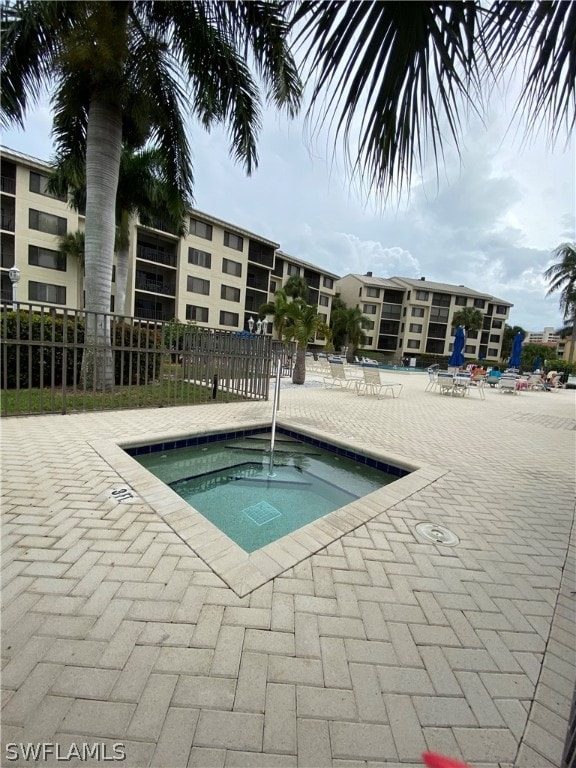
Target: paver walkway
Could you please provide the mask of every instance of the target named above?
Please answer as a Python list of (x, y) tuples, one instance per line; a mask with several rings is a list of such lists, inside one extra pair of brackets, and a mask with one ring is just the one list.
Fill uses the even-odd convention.
[[(215, 404), (197, 407), (9, 419), (2, 421), (3, 519), (2, 596), (3, 668), (2, 765), (24, 764), (9, 760), (22, 743), (57, 744), (61, 755), (82, 744), (124, 747), (127, 766), (207, 766), (378, 768), (421, 766), (421, 752), (434, 749), (478, 768), (559, 766), (576, 674), (574, 552), (568, 549), (574, 517), (575, 392), (502, 394), (489, 389), (485, 398), (451, 398), (423, 391), (428, 378), (417, 374), (390, 373), (405, 386), (399, 399), (380, 400), (317, 387), (283, 388), (278, 419), (294, 428), (311, 426), (349, 441), (353, 447), (372, 446), (449, 470), (441, 478), (244, 597), (238, 597), (142, 500), (119, 504), (110, 494), (125, 481), (89, 444), (104, 438), (123, 441), (152, 433), (161, 437), (207, 428), (247, 424), (271, 414), (271, 403)], [(422, 520), (443, 524), (461, 539), (456, 548), (439, 547), (419, 537), (414, 525)], [(26, 765), (60, 765), (56, 754)], [(98, 764), (73, 759), (65, 765)]]

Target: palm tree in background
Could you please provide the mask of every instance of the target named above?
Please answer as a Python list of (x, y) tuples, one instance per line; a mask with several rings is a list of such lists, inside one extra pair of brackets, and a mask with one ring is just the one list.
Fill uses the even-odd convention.
[(529, 130), (544, 124), (553, 139), (564, 126), (569, 136), (576, 124), (576, 3), (503, 0), (463, 2), (383, 2), (376, 0), (357, 2), (306, 0), (297, 6), (292, 21), (296, 39), (312, 88), (308, 115), (317, 129), (326, 124), (335, 131), (335, 142), (342, 137), (349, 169), (366, 189), (386, 194), (409, 185), (414, 165), (422, 167), (427, 145), (438, 162), (446, 133), (459, 145), (463, 115), (467, 109), (482, 116), (483, 91), (505, 81), (512, 69), (525, 77), (515, 113), (525, 116)]
[(304, 277), (299, 274), (295, 274), (290, 276), (283, 288), (287, 296), (294, 300), (297, 299), (308, 300), (309, 287), (307, 282)]
[(463, 307), (462, 309), (454, 313), (451, 324), (451, 328), (456, 328), (461, 325), (465, 327), (466, 331), (478, 331), (482, 329), (483, 325), (483, 315), (481, 311), (473, 307)]
[(356, 351), (362, 343), (364, 338), (363, 329), (367, 327), (369, 322), (358, 306), (351, 307), (344, 304), (331, 312), (331, 323), (334, 336), (343, 336), (347, 347), (346, 358), (349, 363), (353, 362)]
[(317, 333), (322, 331), (325, 322), (317, 311), (317, 307), (305, 303), (302, 299), (297, 298), (288, 305), (287, 313), (289, 321), (283, 330), (286, 341), (295, 340), (297, 343), (296, 357), (292, 377), (292, 383), (300, 385), (305, 384), (306, 370), (306, 351), (309, 342), (314, 339)]
[[(156, 226), (161, 219), (163, 226), (173, 233), (183, 237), (186, 233), (185, 216), (191, 204), (182, 191), (173, 185), (164, 164), (164, 158), (158, 149), (143, 149), (132, 151), (124, 145), (122, 152), (116, 200), (116, 232), (114, 249), (116, 260), (116, 288), (115, 313), (124, 316), (129, 264), (130, 226), (132, 219), (136, 216), (142, 226)], [(86, 203), (86, 184), (83, 159), (69, 155), (59, 158), (47, 185), (54, 194), (68, 194), (70, 206), (77, 211), (84, 211)]]
[(250, 173), (257, 165), (256, 138), (260, 123), (262, 97), (246, 61), (249, 56), (263, 82), (267, 98), (293, 115), (300, 104), (300, 83), (288, 45), (284, 3), (241, 2), (231, 3), (110, 0), (67, 2), (18, 2), (2, 7), (1, 115), (3, 124), (22, 123), (30, 101), (35, 102), (43, 86), (48, 85), (53, 92), (54, 134), (58, 153), (85, 157), (86, 199), (85, 237), (86, 307), (92, 313), (87, 317), (86, 340), (99, 346), (93, 364), (95, 387), (108, 390), (113, 384), (113, 367), (107, 314), (109, 306), (116, 218), (115, 209), (123, 141), (133, 147), (149, 143), (161, 149), (174, 184), (191, 195), (193, 176), (184, 116), (189, 113), (207, 129), (220, 122), (228, 127), (232, 154)]
[(559, 303), (560, 309), (563, 314), (563, 320), (572, 323), (572, 332), (568, 360), (573, 362), (576, 339), (575, 335), (576, 313), (576, 243), (566, 242), (559, 245), (551, 254), (557, 261), (544, 272), (544, 276), (549, 283), (548, 296), (559, 291)]
[(274, 301), (261, 305), (258, 311), (260, 318), (264, 318), (267, 315), (272, 315), (272, 319), (273, 327), (279, 340), (284, 340), (284, 330), (286, 325), (289, 321), (288, 308), (292, 302), (289, 299), (284, 289), (280, 289), (274, 293)]

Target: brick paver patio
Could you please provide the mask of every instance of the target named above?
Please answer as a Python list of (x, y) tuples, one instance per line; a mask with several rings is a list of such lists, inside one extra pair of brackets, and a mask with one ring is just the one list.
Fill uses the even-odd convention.
[[(128, 481), (93, 447), (105, 440), (122, 442), (253, 423), (271, 416), (271, 402), (11, 419), (2, 421), (3, 457), (2, 656), (3, 662), (2, 765), (25, 764), (9, 760), (21, 743), (57, 744), (61, 755), (81, 744), (124, 745), (128, 766), (296, 768), (383, 768), (421, 766), (422, 751), (437, 751), (480, 768), (559, 767), (576, 674), (574, 550), (568, 551), (574, 516), (575, 392), (504, 394), (489, 389), (484, 402), (474, 394), (461, 400), (425, 391), (425, 375), (390, 373), (405, 385), (400, 398), (383, 400), (312, 386), (282, 388), (279, 420), (288, 427), (313, 428), (359, 448), (367, 446), (445, 469), (445, 474), (241, 598), (169, 526), (149, 498), (119, 503), (110, 493)], [(440, 547), (421, 538), (414, 527), (421, 520), (445, 525), (461, 539), (457, 547)], [(26, 765), (59, 765), (57, 754)], [(72, 758), (66, 765), (97, 764)]]

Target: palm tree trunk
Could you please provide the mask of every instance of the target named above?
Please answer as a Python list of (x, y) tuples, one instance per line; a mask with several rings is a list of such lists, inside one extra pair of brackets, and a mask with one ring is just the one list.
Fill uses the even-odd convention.
[(86, 321), (86, 349), (83, 362), (83, 378), (86, 385), (101, 390), (110, 390), (114, 383), (114, 370), (110, 334), (110, 304), (115, 228), (115, 205), (119, 173), (122, 141), (121, 111), (95, 96), (91, 99), (89, 112), (86, 147), (86, 185), (87, 191), (85, 229), (85, 279), (87, 316)]
[(129, 260), (129, 247), (118, 248), (116, 255), (116, 289), (115, 314), (121, 315), (125, 315), (125, 307), (127, 287), (127, 283)]
[(306, 371), (305, 358), (306, 348), (298, 346), (295, 363), (293, 371), (292, 383), (301, 385), (305, 383)]
[(572, 363), (576, 362), (574, 355), (575, 351), (576, 339), (576, 311), (575, 311), (572, 318), (572, 326), (571, 339), (570, 341), (568, 359), (571, 364)]

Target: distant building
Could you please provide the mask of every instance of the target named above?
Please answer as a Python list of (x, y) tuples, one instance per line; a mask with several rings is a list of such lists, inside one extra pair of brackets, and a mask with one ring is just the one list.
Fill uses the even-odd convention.
[(465, 354), (473, 358), (496, 362), (501, 358), (504, 329), (512, 303), (466, 287), (428, 281), (424, 278), (414, 279), (400, 277), (382, 278), (373, 276), (369, 271), (366, 275), (351, 274), (341, 278), (336, 287), (346, 304), (359, 307), (369, 324), (369, 328), (364, 331), (366, 339), (363, 349), (387, 353), (392, 357), (413, 357), (424, 354), (443, 356), (449, 355), (452, 350), (454, 333), (451, 323), (455, 313), (467, 307), (479, 309), (483, 316), (483, 326), (481, 330), (467, 333)]
[(535, 332), (527, 332), (524, 340), (524, 344), (541, 344), (549, 346), (556, 346), (561, 340), (561, 336), (557, 333), (553, 327), (545, 327), (543, 331)]

